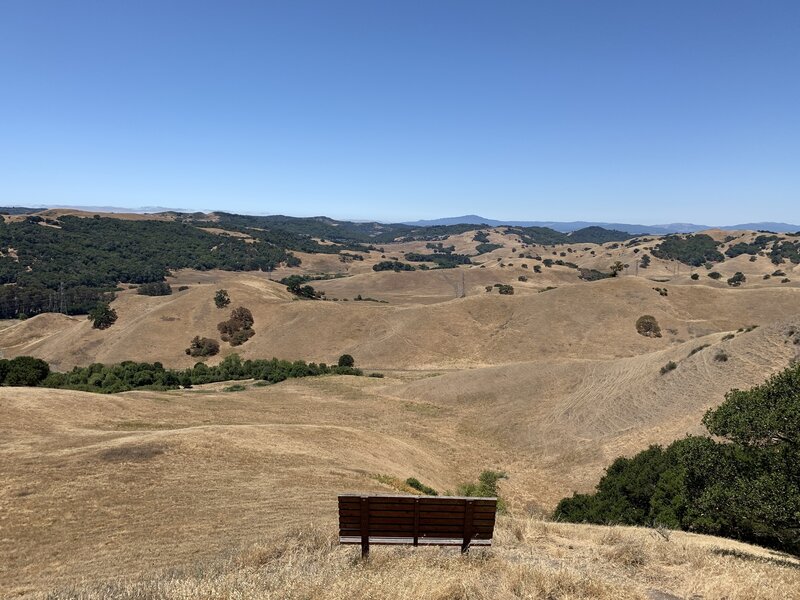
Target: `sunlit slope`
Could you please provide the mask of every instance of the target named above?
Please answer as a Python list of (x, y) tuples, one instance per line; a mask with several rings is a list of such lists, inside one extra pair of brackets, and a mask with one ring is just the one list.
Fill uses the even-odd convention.
[[(598, 359), (639, 355), (675, 345), (709, 333), (774, 322), (800, 312), (800, 287), (735, 289), (696, 285), (665, 285), (630, 276), (590, 283), (579, 282), (537, 294), (532, 283), (518, 285), (520, 292), (511, 297), (483, 292), (433, 304), (418, 303), (332, 302), (294, 300), (282, 285), (255, 274), (199, 273), (195, 282), (192, 273), (184, 273), (177, 283), (184, 282), (191, 288), (165, 297), (138, 296), (133, 290), (122, 292), (113, 304), (120, 318), (106, 331), (94, 330), (85, 318), (45, 314), (0, 329), (0, 346), (6, 356), (33, 354), (61, 369), (98, 362), (111, 363), (125, 360), (160, 361), (169, 366), (191, 366), (196, 360), (183, 353), (194, 335), (218, 338), (216, 324), (228, 317), (229, 309), (217, 309), (213, 302), (214, 291), (222, 286), (230, 291), (232, 306), (247, 306), (254, 314), (256, 336), (235, 350), (224, 343), (222, 355), (235, 351), (246, 357), (277, 357), (330, 363), (345, 351), (353, 355), (359, 365), (371, 368), (406, 368), (429, 369), (466, 368), (515, 362), (563, 358)], [(425, 290), (425, 277), (436, 287), (458, 284), (457, 270), (444, 274), (433, 272), (377, 274), (393, 279), (415, 276), (414, 287)], [(655, 340), (638, 335), (633, 324), (644, 313), (657, 317), (664, 336)], [(654, 287), (668, 287), (668, 296), (662, 296)], [(373, 294), (365, 284), (363, 296)], [(531, 293), (523, 293), (526, 284)]]
[[(288, 527), (318, 523), (331, 528), (338, 491), (395, 491), (378, 474), (403, 479), (412, 475), (439, 490), (454, 489), (459, 482), (473, 480), (483, 468), (504, 469), (509, 475), (501, 490), (515, 512), (550, 510), (558, 499), (574, 490), (589, 491), (612, 458), (697, 432), (704, 409), (719, 402), (730, 387), (748, 387), (787, 365), (798, 352), (787, 332), (800, 327), (796, 320), (737, 334), (724, 342), (720, 333), (639, 356), (605, 360), (564, 358), (475, 369), (432, 376), (397, 371), (384, 379), (331, 376), (288, 381), (264, 388), (249, 384), (244, 392), (225, 392), (225, 383), (169, 392), (131, 392), (112, 396), (31, 388), (0, 388), (0, 481), (0, 504), (4, 517), (0, 551), (8, 558), (0, 567), (1, 590), (33, 588), (46, 581), (55, 586), (76, 579), (142, 574), (224, 556), (231, 549), (281, 533)], [(670, 359), (678, 368), (662, 376), (658, 370)], [(689, 351), (703, 342), (711, 345), (689, 357)], [(713, 359), (718, 351), (726, 351), (727, 362)]]
[[(528, 456), (541, 471), (531, 474), (522, 467), (516, 480), (508, 484), (522, 496), (546, 503), (554, 502), (571, 489), (585, 490), (588, 482), (594, 483), (611, 460), (620, 455), (634, 453), (653, 443), (669, 443), (689, 433), (703, 433), (701, 418), (707, 409), (720, 403), (728, 389), (752, 387), (799, 358), (800, 350), (789, 333), (800, 330), (799, 318), (741, 333), (724, 341), (725, 334), (713, 334), (648, 354), (611, 360), (569, 359), (542, 360), (459, 372), (397, 386), (388, 393), (407, 399), (434, 401), (448, 407), (457, 407), (466, 434), (492, 440), (507, 451), (509, 458)], [(661, 370), (670, 360), (678, 364), (674, 370), (661, 374)], [(707, 343), (707, 347), (691, 353)]]

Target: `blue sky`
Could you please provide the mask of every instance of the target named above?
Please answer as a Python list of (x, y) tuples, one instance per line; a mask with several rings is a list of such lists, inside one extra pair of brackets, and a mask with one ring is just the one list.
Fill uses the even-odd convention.
[(4, 0), (0, 3), (0, 205), (62, 204), (133, 207), (159, 206), (394, 221), (474, 213), (494, 218), (544, 220), (596, 220), (651, 223), (683, 221), (717, 224), (767, 220), (800, 222), (800, 2), (792, 1), (482, 1), (302, 1), (155, 2)]

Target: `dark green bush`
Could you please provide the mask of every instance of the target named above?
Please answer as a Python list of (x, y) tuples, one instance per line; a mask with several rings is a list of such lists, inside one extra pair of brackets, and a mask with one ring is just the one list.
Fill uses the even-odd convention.
[(3, 375), (3, 379), (0, 383), (11, 386), (37, 386), (47, 378), (50, 373), (50, 369), (48, 363), (40, 359), (28, 356), (20, 356), (10, 360), (0, 359), (1, 364), (0, 371)]
[(144, 283), (138, 286), (137, 290), (137, 294), (151, 296), (164, 296), (172, 294), (172, 289), (170, 285), (163, 281), (158, 281), (156, 282)]
[(377, 272), (382, 271), (392, 271), (396, 272), (405, 271), (414, 271), (415, 267), (409, 264), (400, 262), (395, 260), (389, 260), (385, 261), (382, 261), (372, 266), (372, 270)]
[(195, 336), (190, 343), (190, 347), (185, 350), (185, 353), (193, 357), (203, 357), (216, 355), (219, 351), (219, 343), (213, 339), (203, 337)]
[(661, 367), (660, 371), (661, 375), (663, 375), (677, 368), (677, 364), (673, 361), (669, 361), (667, 364), (662, 367)]
[(742, 283), (746, 282), (746, 276), (741, 272), (736, 272), (732, 277), (728, 278), (727, 282), (729, 286), (736, 287), (740, 286)]
[(108, 328), (116, 322), (118, 316), (115, 310), (106, 303), (99, 303), (88, 313), (88, 318), (92, 323), (93, 328), (102, 330)]

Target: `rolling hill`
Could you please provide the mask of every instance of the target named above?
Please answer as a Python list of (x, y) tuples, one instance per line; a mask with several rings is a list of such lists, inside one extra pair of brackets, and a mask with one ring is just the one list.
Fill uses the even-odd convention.
[[(646, 269), (640, 263), (664, 238), (645, 237), (623, 242), (540, 244), (504, 228), (481, 229), (494, 249), (479, 254), (474, 230), (452, 231), (434, 240), (405, 237), (359, 253), (294, 251), (300, 265), (281, 264), (270, 272), (176, 269), (170, 271), (171, 295), (150, 297), (123, 283), (111, 304), (119, 318), (108, 330), (94, 330), (85, 316), (45, 312), (26, 319), (0, 321), (1, 357), (36, 355), (60, 371), (97, 362), (156, 361), (181, 369), (198, 361), (183, 352), (195, 335), (219, 338), (216, 326), (237, 305), (252, 310), (256, 335), (236, 349), (226, 344), (211, 365), (235, 351), (244, 358), (280, 358), (332, 363), (343, 353), (353, 354), (357, 365), (382, 377), (323, 376), (289, 380), (268, 387), (245, 381), (242, 392), (222, 383), (168, 391), (134, 391), (111, 395), (40, 388), (0, 388), (0, 512), (2, 516), (0, 594), (37, 594), (56, 589), (52, 598), (66, 598), (76, 584), (92, 599), (110, 589), (133, 598), (162, 585), (165, 597), (202, 596), (204, 589), (241, 590), (244, 584), (270, 598), (272, 576), (321, 597), (340, 598), (322, 574), (302, 581), (281, 561), (290, 556), (368, 598), (370, 588), (360, 577), (396, 582), (403, 566), (422, 569), (423, 556), (387, 551), (397, 565), (378, 559), (369, 572), (352, 568), (346, 551), (332, 548), (329, 535), (338, 491), (406, 491), (402, 480), (412, 476), (440, 491), (452, 490), (489, 467), (509, 474), (500, 487), (513, 515), (502, 522), (494, 554), (454, 566), (448, 554), (431, 554), (447, 575), (437, 584), (413, 583), (420, 592), (452, 598), (450, 582), (467, 581), (478, 598), (489, 572), (497, 572), (497, 590), (512, 590), (515, 581), (539, 581), (572, 597), (665, 598), (652, 592), (720, 598), (775, 597), (796, 583), (796, 563), (786, 556), (727, 541), (675, 533), (671, 543), (650, 532), (545, 523), (528, 515), (547, 515), (562, 496), (591, 490), (611, 460), (700, 431), (700, 417), (732, 388), (754, 386), (799, 358), (795, 332), (800, 331), (800, 266), (787, 260), (776, 266), (766, 245), (732, 257), (725, 253), (735, 244), (757, 245), (757, 232), (707, 230), (723, 258), (706, 269), (652, 256)], [(471, 259), (459, 268), (435, 269), (433, 262), (412, 262), (413, 272), (374, 271), (373, 266), (384, 260), (407, 261), (409, 253), (434, 253), (448, 248)], [(326, 300), (298, 300), (278, 279), (301, 274)], [(235, 237), (245, 244), (249, 233), (203, 222), (202, 239)], [(657, 318), (662, 337), (640, 336), (634, 323), (644, 313)], [(227, 309), (216, 309), (212, 297), (223, 287), (233, 300)], [(747, 276), (743, 286), (729, 286), (725, 280), (738, 271)], [(605, 276), (594, 282), (579, 277), (591, 268)], [(623, 266), (618, 277), (606, 276), (616, 260)], [(272, 556), (253, 570), (252, 555)], [(499, 295), (497, 284), (513, 287), (513, 295)], [(223, 556), (241, 556), (233, 563), (218, 564)], [(661, 368), (671, 360), (678, 366), (662, 375)], [(302, 545), (306, 534), (320, 549)]]

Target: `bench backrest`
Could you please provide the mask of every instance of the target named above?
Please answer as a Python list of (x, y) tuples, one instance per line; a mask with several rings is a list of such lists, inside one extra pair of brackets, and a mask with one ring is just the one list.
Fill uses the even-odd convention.
[(339, 495), (339, 534), (341, 543), (405, 544), (422, 545), (460, 545), (464, 548), (470, 545), (490, 545), (495, 521), (497, 498), (448, 497), (397, 495), (353, 495)]

